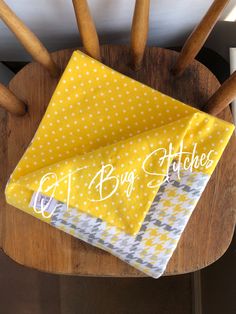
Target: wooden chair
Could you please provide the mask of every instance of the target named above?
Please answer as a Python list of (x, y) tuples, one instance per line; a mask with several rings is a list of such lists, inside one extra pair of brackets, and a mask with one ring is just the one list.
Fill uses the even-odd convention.
[[(0, 16), (37, 62), (28, 63), (11, 81), (8, 88), (0, 85), (0, 103), (5, 110), (0, 110), (0, 174), (1, 178), (0, 219), (0, 245), (6, 254), (19, 263), (45, 272), (79, 275), (104, 276), (144, 276), (140, 272), (107, 253), (68, 235), (6, 204), (4, 198), (4, 188), (7, 180), (32, 138), (40, 122), (60, 76), (70, 57), (73, 49), (66, 49), (49, 54), (35, 36), (16, 16), (4, 2), (0, 0)], [(106, 45), (100, 47), (95, 27), (86, 0), (72, 0), (84, 49), (88, 54), (122, 73), (146, 84), (184, 102), (203, 109), (210, 113), (228, 121), (232, 121), (229, 104), (236, 95), (236, 72), (221, 86), (215, 76), (203, 65), (194, 59), (229, 0), (215, 0), (203, 19), (190, 36), (180, 53), (171, 50), (155, 47), (146, 47), (150, 0), (136, 0), (131, 33), (131, 47)], [(228, 248), (234, 231), (236, 195), (235, 190), (236, 166), (235, 154), (236, 150), (235, 140), (232, 138), (195, 210), (174, 254), (169, 263), (165, 275), (179, 274), (196, 271), (216, 261)]]

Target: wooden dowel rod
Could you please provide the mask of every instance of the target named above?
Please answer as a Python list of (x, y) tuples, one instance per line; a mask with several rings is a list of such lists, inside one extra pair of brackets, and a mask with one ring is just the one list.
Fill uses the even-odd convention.
[(217, 115), (231, 103), (236, 97), (236, 70), (221, 86), (213, 95), (208, 101), (206, 105), (203, 109), (208, 113), (213, 115)]
[(183, 47), (173, 71), (174, 75), (181, 75), (185, 69), (192, 61), (200, 50), (204, 44), (210, 33), (217, 21), (221, 13), (229, 1), (230, 0), (215, 0), (212, 4), (208, 11), (201, 21), (188, 38), (186, 42)]
[(15, 96), (7, 87), (0, 83), (0, 106), (4, 108), (11, 113), (17, 115), (24, 115), (26, 111), (26, 107), (24, 103)]
[(131, 47), (132, 63), (135, 70), (136, 70), (140, 69), (142, 65), (142, 61), (145, 49), (148, 34), (149, 22), (149, 18), (150, 0), (136, 0), (133, 18), (131, 32)]
[(45, 67), (53, 77), (59, 76), (59, 70), (47, 50), (35, 35), (33, 32), (28, 29), (28, 28), (15, 14), (7, 5), (3, 0), (0, 0), (0, 17), (3, 21), (14, 34), (25, 48), (31, 55), (34, 59)]
[(94, 23), (86, 0), (73, 0), (73, 4), (77, 22), (82, 41), (84, 47), (86, 52), (92, 57), (98, 60), (101, 60), (99, 42), (98, 37)]

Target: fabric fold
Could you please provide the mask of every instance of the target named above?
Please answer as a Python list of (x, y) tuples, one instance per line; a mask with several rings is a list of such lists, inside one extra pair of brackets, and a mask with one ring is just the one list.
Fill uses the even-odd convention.
[[(166, 175), (176, 153), (177, 153), (192, 120), (195, 115), (190, 115), (175, 122), (170, 123), (164, 127), (160, 127), (137, 135), (126, 140), (120, 141), (112, 145), (105, 146), (86, 154), (73, 156), (52, 164), (21, 177), (14, 183), (22, 189), (26, 189), (32, 192), (38, 191), (45, 195), (67, 204), (67, 208), (72, 207), (102, 219), (108, 223), (117, 227), (130, 234), (137, 234), (144, 219), (162, 182)], [(160, 158), (164, 157), (164, 153), (171, 151), (172, 156), (165, 159), (160, 164)], [(173, 132), (173, 127), (177, 128), (178, 131)]]
[(8, 203), (70, 234), (111, 253), (151, 276), (156, 278), (162, 274), (195, 207), (231, 136), (234, 129), (233, 125), (200, 111), (113, 70), (79, 51), (75, 50), (57, 86), (35, 136), (9, 179), (5, 192)]

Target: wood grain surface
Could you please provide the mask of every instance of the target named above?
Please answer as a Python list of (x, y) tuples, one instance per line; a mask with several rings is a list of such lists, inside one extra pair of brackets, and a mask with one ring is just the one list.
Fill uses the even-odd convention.
[(149, 25), (149, 16), (150, 4), (150, 0), (136, 0), (132, 23), (131, 32), (131, 46), (132, 64), (135, 70), (139, 70), (141, 68), (142, 64), (143, 55), (145, 50), (148, 33)]
[[(0, 243), (5, 253), (20, 264), (47, 272), (77, 275), (104, 276), (145, 276), (137, 270), (102, 250), (98, 249), (62, 232), (11, 206), (4, 204), (2, 189), (1, 191), (1, 208)], [(193, 271), (203, 268), (216, 260), (225, 252), (229, 245), (234, 231), (236, 198), (235, 188), (236, 172), (236, 161), (235, 157), (236, 149), (235, 138), (233, 137), (227, 147), (195, 210), (167, 267), (165, 275), (179, 274)], [(204, 66), (194, 60), (181, 77), (176, 78), (170, 73), (179, 53), (173, 51), (155, 47), (146, 49), (144, 56), (142, 69), (136, 73), (129, 67), (129, 47), (115, 46), (101, 46), (102, 59), (105, 63), (118, 71), (195, 107), (201, 107), (219, 87), (219, 83), (213, 74)], [(11, 81), (10, 88), (14, 93), (28, 105), (27, 114), (22, 117), (17, 117), (1, 112), (2, 122), (0, 126), (0, 166), (1, 184), (5, 184), (9, 176), (24, 152), (33, 136), (42, 117), (57, 83), (57, 79), (52, 79), (42, 66), (36, 63), (32, 63), (23, 68)], [(52, 54), (53, 58), (60, 69), (64, 69), (73, 50), (64, 50)], [(228, 107), (221, 114), (220, 118), (231, 121), (231, 115)]]
[(21, 21), (4, 1), (0, 0), (0, 18), (14, 34), (24, 47), (30, 54), (33, 58), (44, 66), (49, 72), (53, 77), (58, 77), (59, 75), (58, 69), (46, 48), (45, 48), (41, 42), (31, 30)]

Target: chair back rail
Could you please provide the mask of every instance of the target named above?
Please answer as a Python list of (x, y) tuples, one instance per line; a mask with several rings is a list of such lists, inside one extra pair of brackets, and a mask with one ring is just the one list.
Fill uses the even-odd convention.
[[(58, 76), (59, 70), (49, 53), (36, 36), (24, 24), (7, 5), (3, 0), (0, 0), (0, 17), (11, 30), (34, 59), (44, 66), (48, 70), (52, 76)], [(180, 75), (193, 60), (203, 45), (221, 13), (230, 0), (214, 0), (208, 11), (199, 24), (194, 30), (185, 43), (174, 67), (173, 71), (175, 75)], [(131, 31), (131, 51), (133, 67), (137, 71), (142, 65), (142, 61), (145, 49), (148, 32), (150, 0), (136, 0)], [(94, 23), (86, 0), (72, 0), (79, 30), (85, 50), (91, 57), (101, 60), (100, 50), (98, 37)], [(209, 113), (215, 115), (219, 114), (236, 96), (236, 74), (234, 73), (209, 100), (204, 108)], [(20, 115), (25, 113), (25, 106), (22, 101), (17, 99), (15, 95), (3, 85), (0, 85), (0, 91), (2, 94), (0, 97), (0, 105), (12, 113)]]
[(137, 70), (141, 69), (143, 56), (145, 49), (148, 34), (149, 22), (149, 21), (150, 0), (136, 0), (133, 18), (131, 32), (131, 51), (132, 61), (131, 61), (134, 69)]
[(212, 115), (217, 115), (227, 107), (236, 97), (236, 70), (222, 85), (213, 95), (208, 101), (204, 109), (206, 112)]
[(0, 82), (0, 106), (1, 106), (11, 113), (17, 115), (24, 115), (26, 111), (26, 107), (24, 103), (20, 100), (6, 87), (2, 84)]
[(92, 57), (98, 60), (101, 60), (99, 42), (97, 32), (89, 9), (88, 4), (86, 0), (72, 0), (76, 17), (77, 23), (82, 41), (85, 51)]
[(173, 71), (176, 76), (181, 75), (186, 68), (193, 60), (196, 56), (204, 44), (214, 26), (223, 10), (229, 2), (229, 0), (214, 0), (211, 6), (201, 21), (196, 27), (190, 35), (184, 45), (182, 49)]
[(0, 0), (0, 17), (3, 21), (14, 34), (25, 48), (35, 60), (45, 67), (53, 77), (57, 77), (60, 72), (58, 68), (52, 59), (49, 53), (40, 41), (35, 35), (15, 14), (3, 0)]

